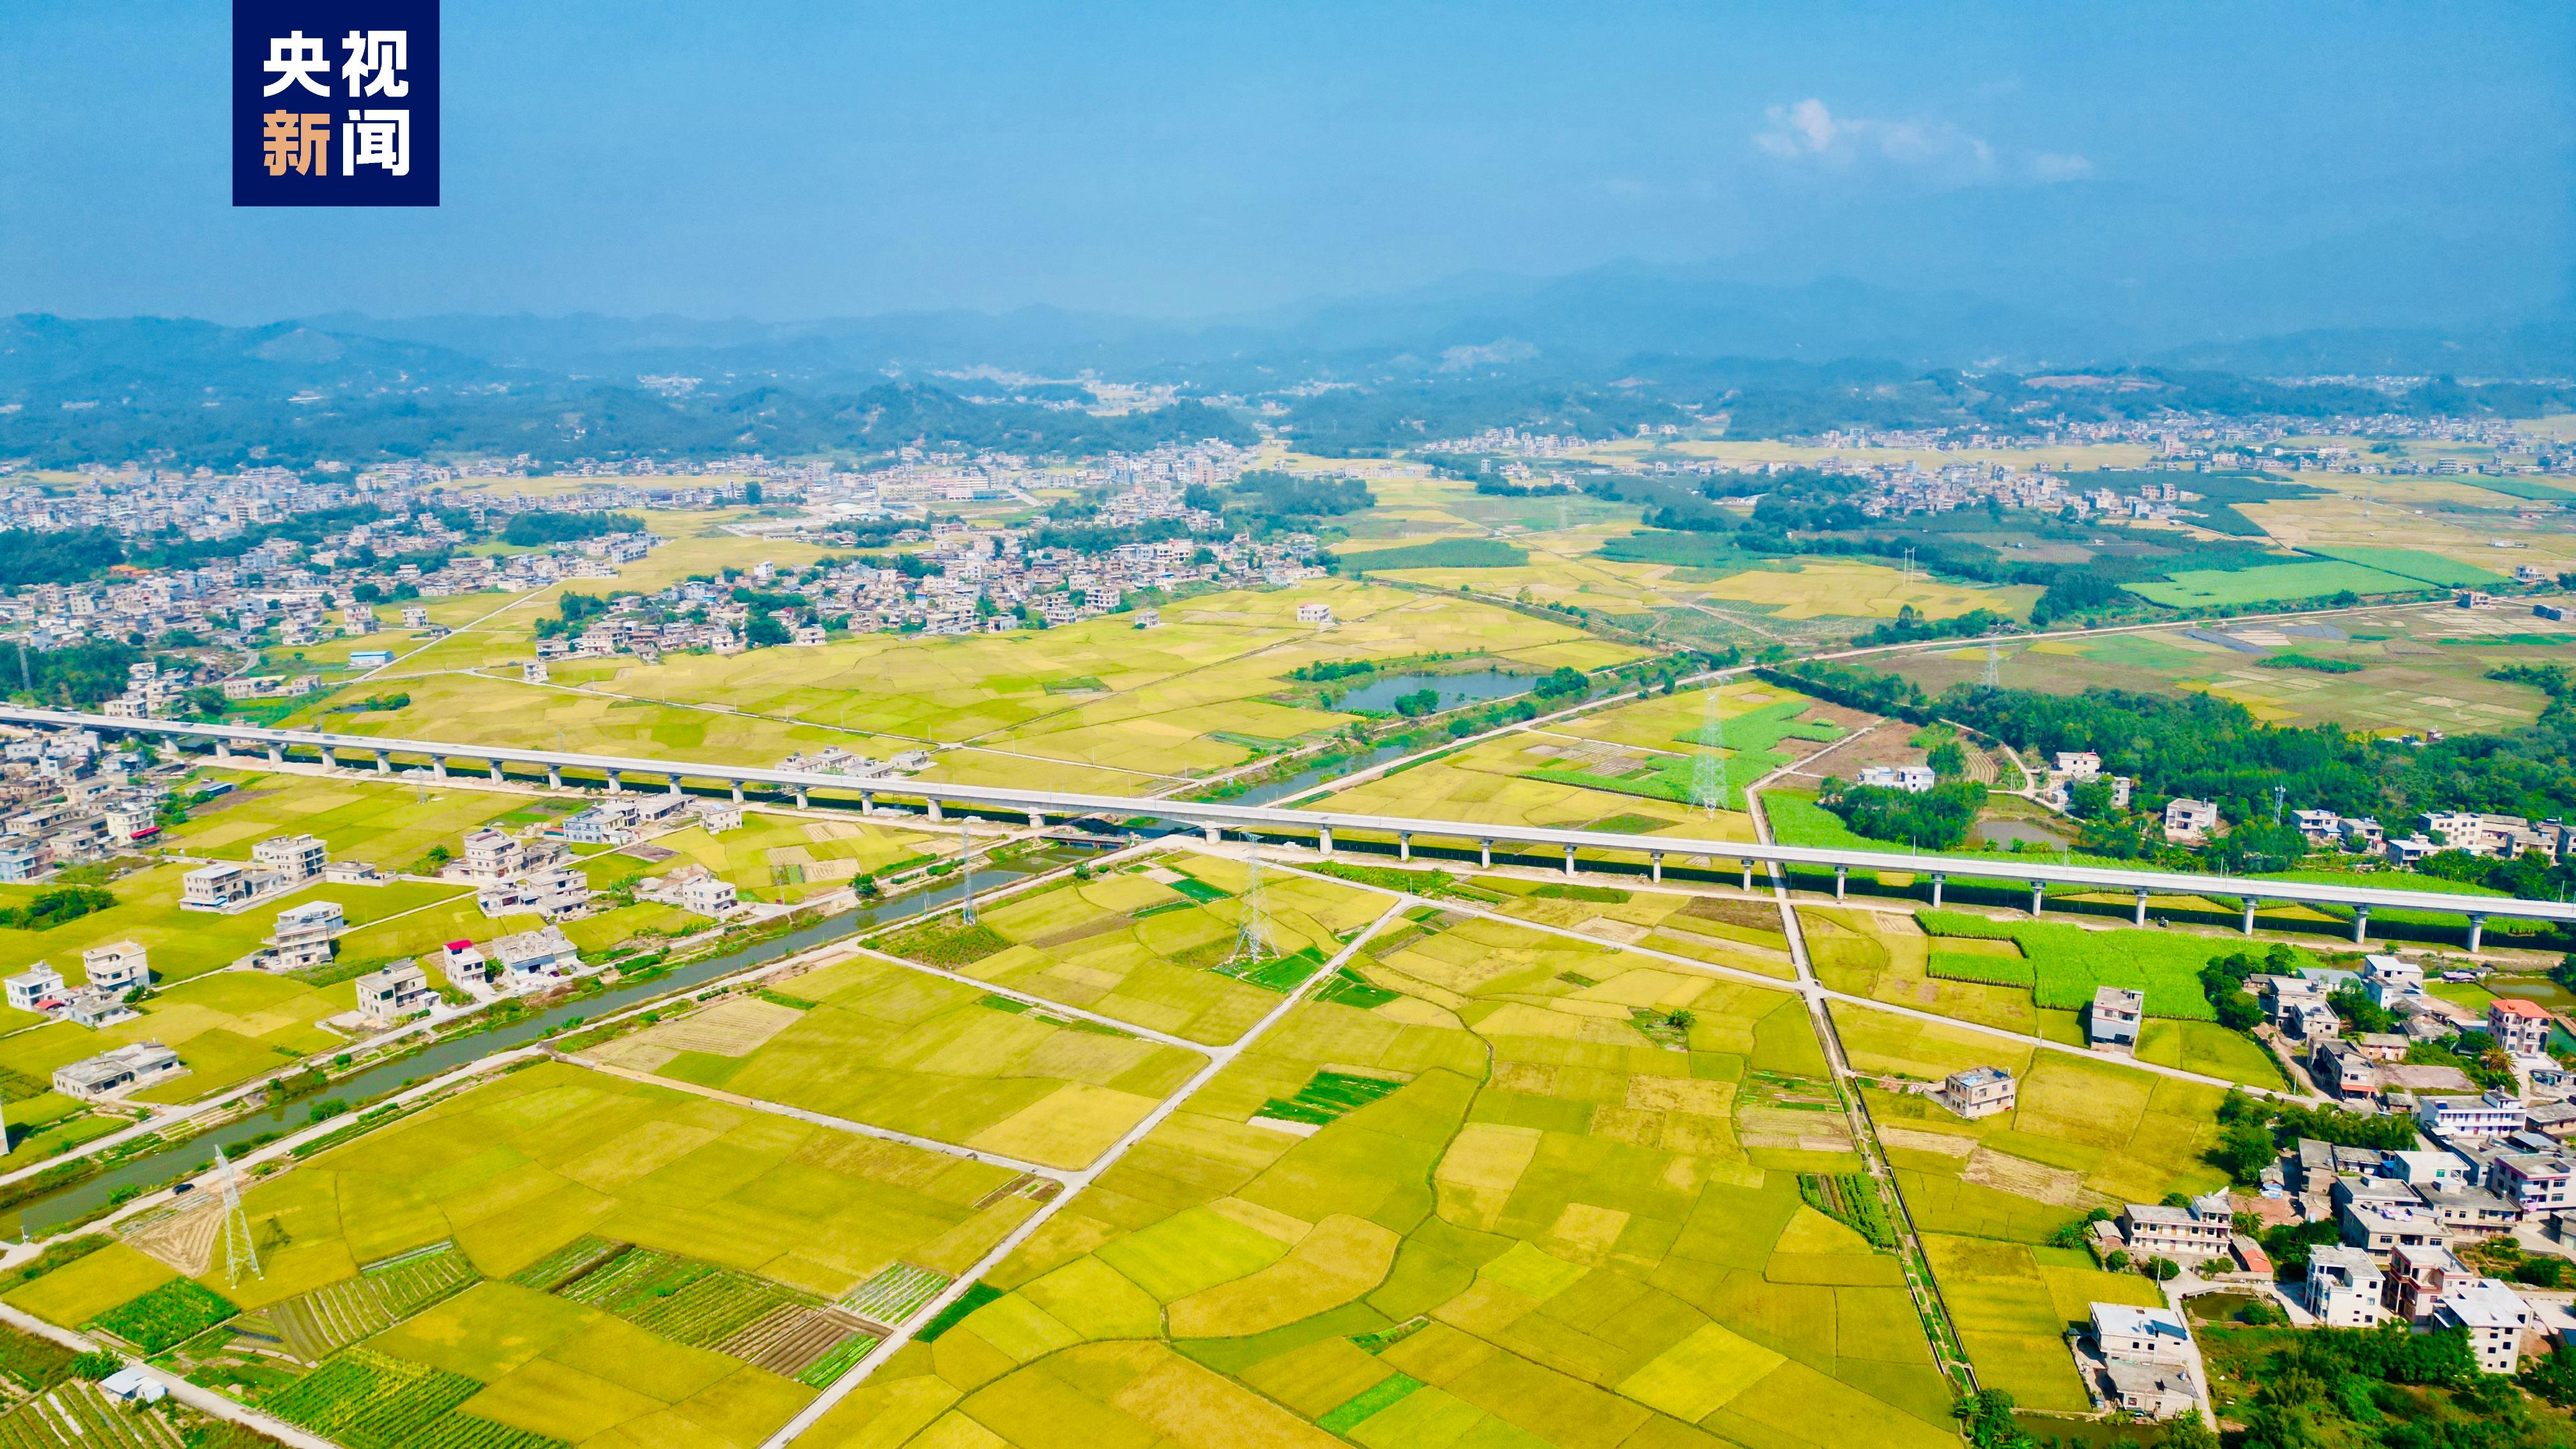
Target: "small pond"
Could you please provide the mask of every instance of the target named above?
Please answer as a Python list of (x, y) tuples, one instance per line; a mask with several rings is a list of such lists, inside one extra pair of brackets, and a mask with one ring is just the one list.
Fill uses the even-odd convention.
[(1445, 674), (1413, 673), (1379, 676), (1343, 696), (1336, 708), (1354, 712), (1393, 712), (1398, 698), (1428, 689), (1436, 693), (1442, 710), (1475, 701), (1510, 697), (1529, 691), (1537, 683), (1537, 676), (1490, 670), (1469, 673)]

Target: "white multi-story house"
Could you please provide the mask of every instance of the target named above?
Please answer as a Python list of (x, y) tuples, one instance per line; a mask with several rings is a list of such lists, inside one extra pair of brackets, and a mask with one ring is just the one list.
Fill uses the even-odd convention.
[(2119, 1221), (2130, 1252), (2137, 1257), (2162, 1256), (2179, 1260), (2224, 1257), (2231, 1252), (2232, 1213), (2224, 1191), (2197, 1200), (2186, 1208), (2155, 1204), (2127, 1204)]
[(472, 832), (463, 838), (463, 861), (467, 874), (477, 879), (496, 881), (507, 879), (525, 868), (527, 851), (521, 842), (502, 831), (486, 828)]
[(2515, 1206), (2525, 1220), (2576, 1210), (2576, 1162), (2564, 1153), (2499, 1153), (2488, 1162), (2485, 1188)]
[(289, 884), (318, 876), (328, 863), (327, 842), (307, 834), (271, 838), (257, 843), (252, 850), (252, 864), (257, 869), (269, 872), (281, 882)]
[(2510, 1376), (2519, 1370), (2522, 1339), (2532, 1320), (2531, 1308), (2505, 1284), (2489, 1278), (2474, 1278), (2446, 1286), (2435, 1300), (2428, 1322), (2436, 1329), (2457, 1328), (2464, 1330), (2482, 1373)]
[(2168, 802), (2164, 814), (2164, 831), (2169, 839), (2200, 839), (2216, 828), (2219, 818), (2216, 805), (2211, 802), (2178, 798)]
[(1933, 1095), (1936, 1100), (1962, 1118), (1976, 1119), (1994, 1115), (2013, 1109), (2017, 1098), (2016, 1083), (2010, 1073), (1998, 1067), (1980, 1066), (1962, 1070), (1945, 1078)]
[(2497, 1087), (2479, 1096), (2425, 1096), (2418, 1101), (2416, 1115), (2419, 1123), (2428, 1133), (2445, 1139), (2476, 1140), (2500, 1136), (2522, 1129), (2526, 1120), (2524, 1104), (2517, 1096)]
[(2089, 1041), (2095, 1045), (2135, 1045), (2143, 1015), (2143, 991), (2106, 986), (2096, 988), (2088, 1013), (2086, 1027)]
[(83, 968), (88, 985), (94, 988), (123, 995), (148, 986), (150, 978), (147, 952), (140, 944), (129, 940), (87, 949), (82, 953)]
[(2368, 1327), (2378, 1322), (2383, 1310), (2382, 1298), (2385, 1285), (2382, 1272), (2369, 1253), (2361, 1248), (2336, 1243), (2311, 1247), (2308, 1272), (2301, 1288), (2302, 1306), (2328, 1327)]
[(1935, 772), (1927, 765), (1904, 765), (1900, 766), (1866, 766), (1859, 770), (1855, 784), (1866, 787), (1897, 789), (1913, 793), (1928, 793), (1936, 783)]
[(5, 989), (7, 1003), (13, 1010), (35, 1012), (43, 1002), (61, 997), (66, 989), (64, 979), (59, 972), (42, 961), (37, 961), (27, 971), (7, 977), (0, 984), (0, 989)]
[(682, 909), (710, 917), (720, 917), (736, 909), (739, 903), (737, 889), (732, 883), (712, 875), (705, 875), (683, 882), (678, 893), (678, 902)]
[(2188, 1364), (2193, 1358), (2192, 1340), (2187, 1325), (2172, 1309), (2096, 1302), (2090, 1305), (2091, 1327), (2096, 1344), (2104, 1356), (2151, 1363)]
[(425, 970), (414, 962), (406, 961), (358, 977), (355, 982), (358, 1013), (371, 1024), (378, 1027), (389, 1026), (402, 1017), (431, 1006), (437, 999), (436, 992), (429, 986)]
[(222, 910), (234, 903), (249, 898), (253, 892), (253, 883), (249, 870), (237, 862), (215, 862), (188, 872), (182, 878), (183, 892), (181, 904), (185, 908), (205, 910)]
[(504, 986), (523, 987), (539, 980), (571, 974), (579, 965), (578, 954), (569, 938), (559, 929), (551, 926), (494, 939), (488, 950), (489, 959), (499, 970)]

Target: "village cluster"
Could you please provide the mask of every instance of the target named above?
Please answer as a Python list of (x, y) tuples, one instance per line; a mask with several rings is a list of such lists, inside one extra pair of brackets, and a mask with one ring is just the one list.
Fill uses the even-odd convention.
[[(2426, 991), (2423, 967), (2396, 955), (2370, 954), (2359, 969), (2259, 975), (2246, 981), (2280, 1040), (2304, 1057), (2318, 1088), (2361, 1110), (2407, 1120), (2415, 1137), (2408, 1149), (2372, 1150), (2300, 1138), (2259, 1173), (2259, 1190), (2127, 1205), (2091, 1225), (2091, 1250), (2106, 1268), (2146, 1267), (2156, 1279), (2182, 1278), (2196, 1287), (2273, 1293), (2298, 1326), (2364, 1327), (2393, 1322), (2421, 1331), (2460, 1329), (2483, 1373), (2510, 1376), (2553, 1343), (2576, 1342), (2576, 1315), (2559, 1294), (2528, 1289), (2463, 1262), (2480, 1243), (2523, 1233), (2562, 1243), (2576, 1239), (2576, 1076), (2545, 1051), (2555, 1020), (2532, 1001), (2497, 997), (2481, 1015)], [(2069, 1336), (2078, 1364), (2101, 1405), (2160, 1419), (2206, 1404), (2206, 1377), (2186, 1316), (2175, 1308), (2092, 1303), (2088, 1331)], [(2012, 1111), (2018, 1099), (2016, 1080), (2002, 1068), (1978, 1065), (1934, 1083), (1895, 1082), (1972, 1121)], [(2510, 1059), (2516, 1086), (2480, 1089), (2456, 1066), (2408, 1063), (2410, 1045), (2451, 1040), (2464, 1030), (2484, 1031)], [(2101, 986), (2083, 1017), (2088, 1045), (2118, 1056), (2134, 1051), (2144, 1016), (2143, 992)], [(2268, 1227), (2329, 1224), (2334, 1240), (2310, 1246), (2304, 1275), (2275, 1289), (2275, 1265), (2256, 1236)], [(2348, 1032), (2332, 1002), (2348, 991), (2397, 1019), (2395, 1032)]]
[[(488, 920), (536, 915), (544, 924), (482, 940), (462, 938), (445, 943), (429, 962), (404, 957), (355, 977), (356, 1006), (336, 1023), (356, 1033), (391, 1028), (447, 1002), (463, 1007), (545, 990), (602, 970), (602, 962), (586, 962), (559, 924), (589, 913), (600, 894), (573, 846), (625, 847), (649, 830), (667, 830), (688, 822), (718, 835), (743, 824), (740, 806), (670, 794), (617, 794), (548, 824), (516, 834), (488, 826), (466, 834), (434, 879), (476, 886), (476, 906)], [(331, 859), (327, 842), (307, 833), (257, 841), (247, 862), (211, 861), (183, 875), (181, 909), (233, 915), (320, 885), (375, 886), (396, 878), (370, 865)], [(133, 999), (153, 982), (146, 947), (129, 939), (83, 950), (79, 985), (42, 960), (0, 981), (9, 1008), (96, 1029), (135, 1019)], [(338, 940), (352, 928), (345, 907), (336, 900), (308, 899), (279, 909), (263, 943), (228, 969), (312, 975), (332, 968)], [(114, 1097), (186, 1070), (178, 1053), (156, 1042), (141, 1040), (68, 1064), (54, 1074), (55, 1089), (84, 1102)], [(684, 863), (634, 883), (633, 896), (721, 922), (743, 909), (736, 887), (698, 863)], [(434, 965), (445, 983), (445, 993), (430, 977)]]

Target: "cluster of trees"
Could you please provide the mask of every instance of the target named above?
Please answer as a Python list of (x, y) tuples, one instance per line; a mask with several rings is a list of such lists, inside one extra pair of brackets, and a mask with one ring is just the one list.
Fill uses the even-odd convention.
[(1954, 778), (1938, 781), (1930, 790), (1921, 793), (1891, 787), (1847, 785), (1837, 780), (1826, 780), (1817, 802), (1840, 818), (1855, 834), (1923, 849), (1952, 849), (1964, 843), (1986, 799), (1987, 787), (1972, 781)]
[(2464, 1329), (2413, 1332), (2407, 1324), (2388, 1322), (2369, 1329), (2310, 1329), (2275, 1336), (2271, 1350), (2245, 1367), (2254, 1392), (2240, 1411), (2242, 1449), (2304, 1449), (2327, 1444), (2413, 1449), (2514, 1449), (2555, 1440), (2507, 1378), (2480, 1373)]
[(2252, 1186), (2286, 1148), (2302, 1138), (2383, 1151), (2412, 1150), (2415, 1140), (2413, 1119), (2400, 1115), (2364, 1115), (2329, 1106), (2274, 1103), (2232, 1090), (2215, 1113), (2221, 1129), (2219, 1141), (2206, 1156), (2241, 1186)]
[(1971, 638), (2004, 630), (2013, 624), (2009, 618), (1994, 611), (1980, 608), (1945, 620), (1927, 620), (1910, 604), (1904, 604), (1895, 620), (1881, 624), (1852, 640), (1853, 645), (1870, 646), (1953, 638)]
[(532, 511), (513, 514), (501, 532), (503, 542), (522, 547), (532, 547), (617, 533), (643, 532), (646, 527), (644, 520), (636, 514), (589, 511), (574, 512)]
[[(2264, 724), (2239, 704), (2203, 694), (2170, 695), (2099, 689), (2069, 695), (1957, 685), (1938, 701), (1941, 713), (2043, 756), (2062, 750), (2097, 752), (2105, 774), (2129, 775), (2138, 783), (2133, 805), (2147, 813), (2172, 796), (2211, 800), (2234, 829), (2203, 854), (2232, 868), (2286, 869), (2305, 848), (2293, 829), (2271, 825), (2274, 786), (2285, 787), (2290, 803), (2398, 823), (2431, 809), (2471, 810), (2542, 818), (2576, 811), (2576, 708), (2570, 708), (2566, 675), (2527, 670), (2497, 673), (2553, 690), (2552, 702), (2534, 725), (2507, 733), (2458, 735), (2421, 745), (2355, 736), (2332, 724), (2293, 728)], [(2576, 872), (2535, 855), (2514, 862), (2460, 858), (2427, 862), (2430, 872), (2490, 884), (2522, 894), (2546, 894), (2576, 883)]]
[(117, 904), (117, 898), (107, 890), (91, 886), (74, 885), (41, 890), (22, 905), (0, 907), (0, 928), (39, 931), (50, 929), (91, 914), (109, 909)]
[(40, 651), (18, 644), (11, 650), (0, 650), (0, 680), (10, 684), (9, 697), (26, 704), (90, 707), (125, 691), (131, 666), (148, 658), (144, 650), (113, 639), (100, 639)]
[(542, 639), (580, 634), (586, 626), (586, 621), (605, 614), (611, 605), (608, 598), (567, 590), (558, 597), (556, 616), (549, 618), (540, 618), (535, 625), (536, 637)]

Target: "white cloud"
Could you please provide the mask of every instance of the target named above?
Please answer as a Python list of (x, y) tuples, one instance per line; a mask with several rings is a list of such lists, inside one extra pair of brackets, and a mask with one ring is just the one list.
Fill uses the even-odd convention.
[(1787, 106), (1770, 106), (1765, 111), (1766, 128), (1756, 133), (1754, 141), (1766, 153), (1787, 160), (1846, 166), (1863, 157), (1874, 155), (1904, 166), (1983, 172), (1994, 167), (1994, 151), (1986, 141), (1947, 122), (1917, 118), (1894, 120), (1835, 116), (1820, 99), (1810, 97)]
[(2094, 168), (2089, 159), (2079, 154), (2053, 153), (2040, 153), (2032, 159), (2031, 168), (2034, 176), (2042, 182), (2055, 182), (2081, 179), (2091, 175)]

